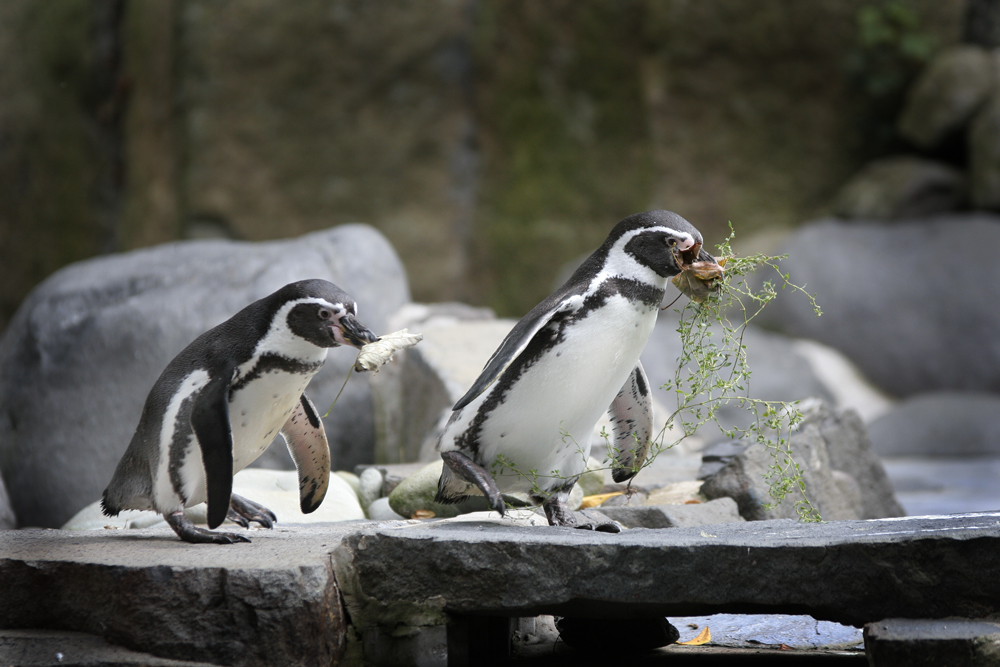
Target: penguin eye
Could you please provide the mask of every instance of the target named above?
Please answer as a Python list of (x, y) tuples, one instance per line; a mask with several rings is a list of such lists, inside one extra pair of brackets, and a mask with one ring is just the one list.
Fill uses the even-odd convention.
[(332, 317), (332, 312), (328, 309), (324, 308), (320, 308), (317, 313), (320, 319), (327, 320)]

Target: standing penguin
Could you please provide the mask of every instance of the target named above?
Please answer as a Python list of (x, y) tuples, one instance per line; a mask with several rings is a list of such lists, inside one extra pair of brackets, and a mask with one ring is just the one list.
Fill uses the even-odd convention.
[[(702, 247), (702, 235), (679, 215), (664, 210), (631, 215), (617, 224), (601, 247), (579, 267), (570, 280), (529, 312), (507, 335), (467, 394), (456, 403), (438, 444), (444, 464), (435, 500), (449, 504), (473, 494), (484, 494), (495, 511), (505, 513), (501, 492), (526, 492), (541, 503), (551, 525), (574, 526), (577, 521), (565, 503), (571, 489), (586, 468), (592, 430), (605, 410), (611, 414), (615, 455), (611, 474), (618, 483), (632, 478), (643, 464), (650, 443), (652, 420), (648, 381), (638, 359), (655, 324), (668, 279), (682, 271), (680, 265), (699, 261), (716, 262)], [(615, 526), (600, 526), (615, 532)]]
[(208, 500), (208, 526), (214, 529), (227, 518), (247, 528), (251, 520), (271, 529), (276, 518), (270, 510), (232, 493), (233, 475), (263, 454), (277, 432), (282, 432), (298, 471), (302, 512), (313, 512), (323, 501), (329, 480), (330, 456), (324, 427), (312, 402), (302, 393), (312, 377), (323, 365), (329, 348), (347, 344), (358, 348), (379, 338), (356, 320), (357, 306), (352, 298), (337, 286), (324, 280), (314, 279), (292, 283), (244, 308), (230, 319), (199, 336), (168, 364), (146, 398), (138, 427), (103, 496), (102, 509), (107, 516), (114, 516), (124, 509), (154, 510), (162, 514), (175, 533), (188, 542), (229, 544), (250, 541), (238, 534), (215, 532), (198, 527), (185, 517), (183, 509)]

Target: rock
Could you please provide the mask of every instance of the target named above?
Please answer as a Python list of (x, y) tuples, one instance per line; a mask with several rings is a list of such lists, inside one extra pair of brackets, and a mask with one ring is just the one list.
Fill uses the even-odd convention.
[(668, 505), (683, 504), (689, 501), (695, 501), (702, 502), (706, 498), (699, 493), (703, 482), (692, 480), (670, 484), (655, 490), (649, 493), (647, 498), (643, 504), (650, 505)]
[(872, 422), (868, 428), (874, 450), (881, 456), (944, 456), (967, 457), (1000, 455), (1000, 395), (957, 392), (944, 392), (918, 395), (902, 402), (891, 411)]
[(987, 214), (956, 214), (929, 219), (906, 221), (905, 226), (828, 220), (806, 224), (790, 236), (780, 250), (789, 257), (781, 262), (781, 270), (790, 274), (792, 281), (815, 293), (824, 313), (818, 319), (807, 300), (785, 289), (758, 317), (758, 323), (790, 335), (819, 341), (845, 353), (878, 388), (898, 396), (941, 390), (1000, 392), (1000, 311), (984, 304), (1000, 303), (1000, 265), (994, 256), (1000, 245), (1000, 217)]
[(968, 137), (970, 196), (972, 204), (977, 208), (996, 210), (1000, 209), (1000, 92), (995, 92), (983, 107), (974, 117), (970, 126)]
[(450, 504), (438, 503), (434, 501), (443, 465), (443, 461), (439, 457), (438, 460), (427, 465), (401, 482), (388, 497), (388, 504), (394, 512), (406, 518), (411, 518), (419, 510), (432, 511), (435, 517), (453, 517), (466, 512), (488, 510), (487, 501), (481, 496), (474, 496), (458, 503)]
[(650, 528), (654, 529), (697, 526), (745, 521), (739, 514), (737, 503), (731, 498), (723, 497), (704, 503), (669, 505), (652, 505), (625, 507), (606, 507), (602, 505), (598, 509), (602, 514), (628, 528)]
[[(279, 524), (309, 524), (364, 519), (365, 515), (355, 492), (347, 482), (338, 475), (331, 475), (327, 493), (320, 507), (310, 514), (302, 514), (299, 505), (299, 491), (297, 474), (293, 471), (283, 471), (247, 468), (234, 475), (233, 492), (265, 506), (276, 515)], [(104, 517), (98, 501), (86, 507), (71, 518), (62, 528), (66, 530), (88, 530), (114, 527), (140, 529), (156, 525), (164, 521), (161, 515), (152, 511), (125, 510), (115, 517)], [(185, 513), (194, 523), (207, 524), (207, 506), (202, 503), (186, 509)], [(223, 525), (236, 525), (226, 520)]]
[(994, 63), (990, 53), (983, 48), (971, 45), (961, 45), (948, 48), (939, 53), (923, 72), (911, 89), (898, 122), (898, 128), (901, 135), (922, 149), (933, 148), (950, 133), (959, 129), (982, 104), (995, 87)]
[(0, 477), (0, 530), (8, 530), (17, 528), (17, 522), (16, 517), (12, 508), (10, 498), (8, 494), (2, 477)]
[[(811, 614), (814, 618), (859, 626), (876, 619), (891, 617), (932, 618), (968, 615), (986, 616), (1000, 612), (1000, 581), (982, 573), (995, 571), (1000, 540), (1000, 514), (995, 512), (951, 517), (927, 517), (806, 524), (785, 520), (663, 530), (631, 529), (616, 535), (574, 529), (435, 522), (363, 527), (343, 539), (332, 556), (349, 616), (360, 634), (377, 625), (412, 624), (416, 617), (431, 625), (467, 615), (520, 616), (525, 612), (549, 614), (619, 618), (658, 614), (670, 617), (714, 613), (740, 613), (765, 607), (773, 613)], [(664, 572), (670, 572), (670, 585), (664, 585)], [(398, 576), (400, 564), (405, 564), (405, 576)]]
[(434, 449), (439, 433), (453, 406), (473, 384), (487, 361), (514, 324), (513, 320), (496, 320), (491, 311), (455, 304), (411, 304), (392, 317), (392, 330), (404, 328), (423, 334), (424, 338), (418, 346), (397, 354), (394, 362), (384, 367), (372, 380), (372, 390), (380, 429), (377, 434), (376, 459), (385, 462), (432, 461), (437, 455)]
[(360, 480), (357, 475), (348, 471), (340, 470), (333, 473), (345, 481), (357, 495), (360, 493)]
[(573, 617), (556, 618), (556, 627), (562, 640), (572, 648), (585, 653), (589, 656), (594, 654), (619, 657), (646, 652), (676, 642), (679, 637), (679, 631), (664, 617), (619, 619), (611, 618)]
[(384, 521), (408, 519), (409, 516), (404, 517), (396, 513), (391, 507), (387, 497), (382, 497), (373, 501), (367, 508), (367, 514), (369, 519), (377, 521)]
[(601, 462), (590, 456), (587, 462), (587, 470), (578, 478), (577, 485), (581, 490), (582, 496), (596, 495), (602, 493), (604, 485), (605, 471), (605, 465)]
[(865, 651), (871, 667), (989, 667), (1000, 664), (1000, 624), (995, 621), (957, 618), (943, 619), (919, 619), (893, 618), (865, 625), (864, 632)]
[(382, 473), (375, 467), (367, 467), (362, 472), (359, 478), (359, 490), (358, 494), (361, 507), (367, 512), (372, 502), (382, 497), (383, 477)]
[[(803, 410), (805, 419), (789, 439), (791, 455), (801, 472), (805, 495), (825, 520), (866, 519), (901, 516), (905, 513), (894, 497), (892, 486), (881, 463), (873, 452), (859, 417), (849, 410), (836, 415), (820, 403)], [(774, 465), (787, 466), (780, 456), (775, 458), (775, 450), (760, 444), (751, 444), (745, 451), (732, 458), (723, 469), (705, 481), (700, 491), (709, 498), (732, 497), (737, 503), (741, 514), (747, 521), (798, 517), (796, 505), (805, 500), (794, 484), (787, 490), (787, 495), (771, 509), (765, 509), (764, 505), (776, 502), (770, 495), (770, 483), (765, 477)], [(791, 476), (795, 470), (787, 468), (786, 476)]]
[(92, 667), (212, 667), (211, 663), (158, 658), (148, 653), (131, 650), (110, 644), (100, 637), (90, 634), (57, 630), (17, 629), (0, 629), (0, 659), (4, 664), (17, 665), (24, 667), (63, 667), (69, 665)]
[(774, 614), (715, 614), (709, 616), (672, 617), (671, 622), (676, 624), (681, 634), (679, 641), (688, 641), (695, 638), (704, 627), (709, 627), (711, 634), (711, 646), (741, 648), (780, 648), (783, 644), (787, 648), (806, 650), (822, 649), (843, 651), (860, 648), (864, 644), (861, 629), (826, 621), (821, 621), (806, 615)]
[[(161, 658), (248, 667), (276, 665), (330, 665), (344, 658), (348, 620), (344, 613), (329, 554), (347, 530), (356, 530), (357, 524), (343, 523), (330, 526), (283, 527), (255, 532), (253, 544), (228, 545), (235, 548), (208, 549), (181, 542), (167, 526), (134, 531), (84, 531), (22, 530), (0, 532), (0, 590), (0, 628), (41, 628), (88, 633), (125, 648)], [(81, 660), (67, 664), (92, 664)]]
[[(149, 389), (169, 361), (194, 338), (250, 303), (295, 280), (314, 277), (330, 279), (353, 295), (360, 305), (362, 321), (376, 332), (384, 332), (388, 316), (408, 300), (407, 276), (386, 238), (367, 226), (348, 225), (290, 240), (256, 244), (216, 241), (178, 243), (76, 263), (51, 276), (25, 300), (0, 342), (0, 466), (21, 525), (59, 526), (83, 506), (100, 496), (131, 437)], [(368, 379), (352, 378), (325, 424), (334, 467), (349, 467), (371, 459), (374, 436)], [(310, 384), (309, 394), (322, 413), (330, 405), (356, 355), (349, 350), (333, 349), (325, 365)], [(261, 464), (291, 468), (290, 460), (282, 444), (264, 453)]]
[(837, 194), (833, 203), (833, 210), (836, 215), (844, 218), (877, 219), (889, 220), (915, 218), (947, 212), (959, 209), (966, 199), (966, 184), (964, 175), (957, 169), (946, 164), (914, 156), (897, 156), (872, 161), (846, 183)]
[[(750, 396), (764, 400), (792, 401), (811, 396), (826, 398), (839, 409), (854, 408), (868, 420), (885, 411), (892, 401), (872, 384), (852, 361), (836, 348), (807, 338), (796, 338), (751, 324), (746, 326), (742, 342), (746, 345), (748, 362), (752, 376)], [(658, 388), (674, 378), (682, 352), (682, 346), (677, 330), (680, 316), (672, 310), (662, 311), (648, 344), (642, 353), (641, 360), (653, 387)], [(654, 391), (653, 396), (664, 404), (667, 412), (677, 408), (674, 392)], [(720, 415), (724, 423), (745, 422), (745, 416), (737, 409), (724, 408)], [(759, 318), (763, 319), (778, 304), (777, 300), (766, 307)], [(768, 269), (756, 276), (753, 285), (770, 276)], [(699, 432), (708, 440), (722, 436)], [(738, 322), (739, 315), (732, 314), (733, 323)], [(816, 319), (810, 307), (807, 316)], [(767, 254), (781, 254), (777, 248)], [(771, 320), (766, 320), (770, 327), (776, 327)]]

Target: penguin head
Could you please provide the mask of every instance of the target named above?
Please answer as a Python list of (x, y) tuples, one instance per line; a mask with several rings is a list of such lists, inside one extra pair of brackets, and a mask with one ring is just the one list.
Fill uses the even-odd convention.
[(287, 302), (291, 303), (286, 320), (291, 333), (319, 347), (335, 347), (341, 345), (348, 345), (359, 348), (378, 340), (377, 336), (357, 320), (357, 305), (348, 294), (332, 283), (318, 279), (292, 283), (279, 292), (287, 290)]
[(656, 210), (632, 215), (618, 222), (597, 254), (604, 254), (610, 263), (635, 262), (665, 279), (681, 273), (680, 263), (688, 264), (697, 260), (715, 260), (702, 247), (702, 235), (694, 226), (676, 213), (660, 210)]

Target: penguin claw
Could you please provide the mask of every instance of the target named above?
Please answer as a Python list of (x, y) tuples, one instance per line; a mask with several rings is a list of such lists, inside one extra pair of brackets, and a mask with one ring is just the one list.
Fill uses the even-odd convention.
[(196, 526), (184, 515), (183, 511), (178, 511), (165, 516), (166, 521), (179, 537), (186, 542), (193, 543), (231, 544), (241, 542), (250, 543), (249, 539), (240, 535), (230, 533), (216, 532)]
[(265, 528), (272, 529), (278, 518), (268, 508), (232, 493), (230, 507), (227, 512), (227, 519), (248, 529), (250, 522), (256, 522)]

